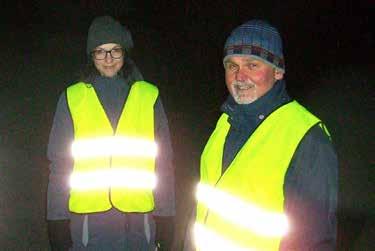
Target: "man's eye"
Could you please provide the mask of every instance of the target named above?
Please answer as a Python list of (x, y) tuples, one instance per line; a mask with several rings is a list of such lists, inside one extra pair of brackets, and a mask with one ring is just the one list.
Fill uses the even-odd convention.
[(226, 68), (231, 71), (235, 71), (237, 68), (237, 66), (233, 64), (227, 64), (227, 67)]
[(253, 69), (257, 67), (258, 65), (255, 63), (249, 63), (248, 66), (248, 68)]

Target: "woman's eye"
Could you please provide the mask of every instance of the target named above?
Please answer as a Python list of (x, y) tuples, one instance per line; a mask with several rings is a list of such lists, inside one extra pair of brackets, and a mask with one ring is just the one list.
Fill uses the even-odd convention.
[(96, 50), (94, 51), (95, 55), (102, 55), (106, 53), (105, 50)]
[(122, 52), (122, 48), (116, 48), (112, 49), (113, 52), (117, 53)]

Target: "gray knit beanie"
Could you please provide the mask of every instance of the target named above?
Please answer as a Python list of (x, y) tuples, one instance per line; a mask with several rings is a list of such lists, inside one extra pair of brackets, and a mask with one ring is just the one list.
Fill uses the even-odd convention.
[(238, 56), (249, 55), (273, 66), (285, 73), (285, 63), (282, 48), (282, 41), (279, 33), (276, 28), (265, 21), (261, 20), (251, 20), (234, 29), (226, 41), (224, 48), (224, 56), (223, 63), (230, 56)]
[(121, 25), (120, 23), (109, 16), (102, 16), (94, 19), (91, 24), (88, 31), (87, 47), (86, 51), (88, 55), (98, 46), (108, 43), (114, 43), (119, 44), (128, 51), (133, 47), (133, 43), (131, 35), (127, 28)]

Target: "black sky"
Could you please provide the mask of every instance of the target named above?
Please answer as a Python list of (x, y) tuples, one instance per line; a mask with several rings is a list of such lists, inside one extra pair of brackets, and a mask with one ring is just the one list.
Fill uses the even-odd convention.
[[(275, 25), (281, 32), (284, 42), (284, 50), (288, 69), (292, 69), (304, 63), (308, 69), (314, 69), (322, 64), (372, 64), (374, 53), (374, 33), (371, 25), (374, 20), (375, 1), (371, 0), (344, 1), (336, 0), (287, 0), (241, 1), (237, 0), (227, 1), (223, 0), (211, 1), (188, 0), (182, 1), (130, 1), (68, 1), (58, 0), (54, 1), (40, 0), (38, 1), (9, 1), (2, 4), (1, 27), (1, 36), (3, 41), (9, 41), (13, 46), (27, 47), (28, 43), (37, 43), (42, 34), (58, 32), (71, 32), (75, 30), (86, 34), (89, 23), (95, 15), (109, 14), (115, 16), (132, 28), (145, 27), (151, 27), (160, 31), (160, 37), (168, 36), (169, 40), (176, 39), (176, 46), (183, 53), (190, 54), (190, 50), (203, 50), (208, 47), (217, 51), (216, 57), (207, 58), (207, 63), (220, 61), (221, 53), (225, 39), (233, 28), (252, 18), (265, 18)], [(22, 33), (27, 34), (34, 34), (29, 39), (22, 37)], [(13, 37), (17, 41), (10, 41)]]

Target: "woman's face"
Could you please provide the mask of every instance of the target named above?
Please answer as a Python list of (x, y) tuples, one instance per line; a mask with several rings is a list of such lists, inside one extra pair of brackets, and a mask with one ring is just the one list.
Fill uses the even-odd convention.
[(112, 77), (116, 76), (121, 69), (124, 63), (124, 50), (119, 44), (111, 43), (107, 43), (109, 44), (104, 44), (97, 47), (93, 50), (92, 55), (95, 67), (99, 71), (102, 76), (108, 77)]

